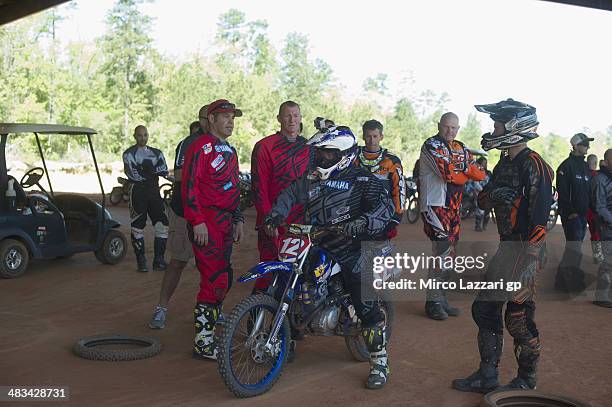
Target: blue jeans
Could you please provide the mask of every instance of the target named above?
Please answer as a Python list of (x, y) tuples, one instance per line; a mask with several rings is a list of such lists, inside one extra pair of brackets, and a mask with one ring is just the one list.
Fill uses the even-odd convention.
[(565, 249), (560, 263), (558, 269), (555, 286), (559, 289), (566, 289), (570, 291), (581, 291), (585, 289), (584, 272), (580, 267), (582, 256), (581, 246), (586, 234), (587, 221), (585, 216), (579, 215), (576, 218), (570, 219), (563, 217), (561, 219), (566, 241)]

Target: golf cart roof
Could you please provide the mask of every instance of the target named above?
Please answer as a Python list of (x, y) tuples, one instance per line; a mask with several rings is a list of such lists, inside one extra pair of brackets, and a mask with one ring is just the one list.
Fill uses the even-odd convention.
[(85, 134), (88, 135), (97, 134), (96, 130), (90, 128), (61, 125), (51, 124), (40, 124), (18, 123), (0, 123), (0, 134), (28, 133), (49, 134), (81, 135)]

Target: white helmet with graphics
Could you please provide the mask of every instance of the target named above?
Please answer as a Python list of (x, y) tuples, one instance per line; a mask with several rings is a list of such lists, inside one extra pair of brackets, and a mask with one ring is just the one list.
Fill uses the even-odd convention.
[(357, 148), (357, 144), (356, 139), (350, 128), (346, 126), (333, 126), (327, 129), (324, 128), (309, 139), (307, 143), (315, 148), (315, 161), (316, 171), (320, 179), (325, 180), (336, 173), (348, 167), (355, 159)]

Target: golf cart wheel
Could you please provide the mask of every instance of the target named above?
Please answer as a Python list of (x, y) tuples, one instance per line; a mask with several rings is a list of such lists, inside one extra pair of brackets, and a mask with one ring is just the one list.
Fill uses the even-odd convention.
[(158, 339), (146, 337), (134, 337), (123, 335), (114, 335), (110, 336), (98, 336), (82, 338), (75, 345), (73, 350), (76, 355), (89, 360), (118, 361), (122, 361), (137, 360), (151, 357), (157, 355), (161, 350), (161, 344)]
[(29, 253), (27, 248), (24, 244), (17, 240), (11, 239), (5, 239), (0, 244), (0, 257), (1, 261), (0, 266), (0, 276), (7, 279), (20, 277), (26, 271), (29, 261)]
[(110, 230), (107, 234), (100, 248), (95, 253), (96, 258), (102, 263), (112, 265), (117, 264), (125, 257), (127, 246), (127, 241), (123, 233), (117, 230)]
[(563, 396), (543, 393), (535, 390), (497, 390), (489, 393), (485, 395), (480, 405), (482, 407), (521, 407), (525, 406), (544, 407), (592, 407), (589, 403), (583, 402)]

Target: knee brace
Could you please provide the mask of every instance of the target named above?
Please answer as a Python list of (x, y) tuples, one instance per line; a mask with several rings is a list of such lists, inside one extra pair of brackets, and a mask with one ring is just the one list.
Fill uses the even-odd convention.
[(516, 343), (525, 343), (529, 341), (534, 337), (530, 331), (528, 327), (526, 314), (525, 309), (513, 310), (507, 308), (505, 315), (505, 322), (507, 330), (514, 339)]
[(169, 228), (168, 226), (163, 224), (163, 223), (159, 221), (154, 224), (155, 236), (155, 237), (160, 238), (167, 239), (168, 237), (168, 232)]
[(131, 234), (134, 239), (142, 239), (144, 236), (144, 229), (133, 227), (131, 227)]
[(443, 258), (452, 255), (452, 243), (447, 239), (448, 240), (433, 241), (432, 244), (432, 249), (434, 256), (438, 256)]
[(383, 325), (377, 325), (377, 326), (365, 328), (362, 329), (362, 334), (367, 348), (370, 353), (374, 353), (379, 352), (385, 349), (387, 343), (386, 332), (386, 327)]

